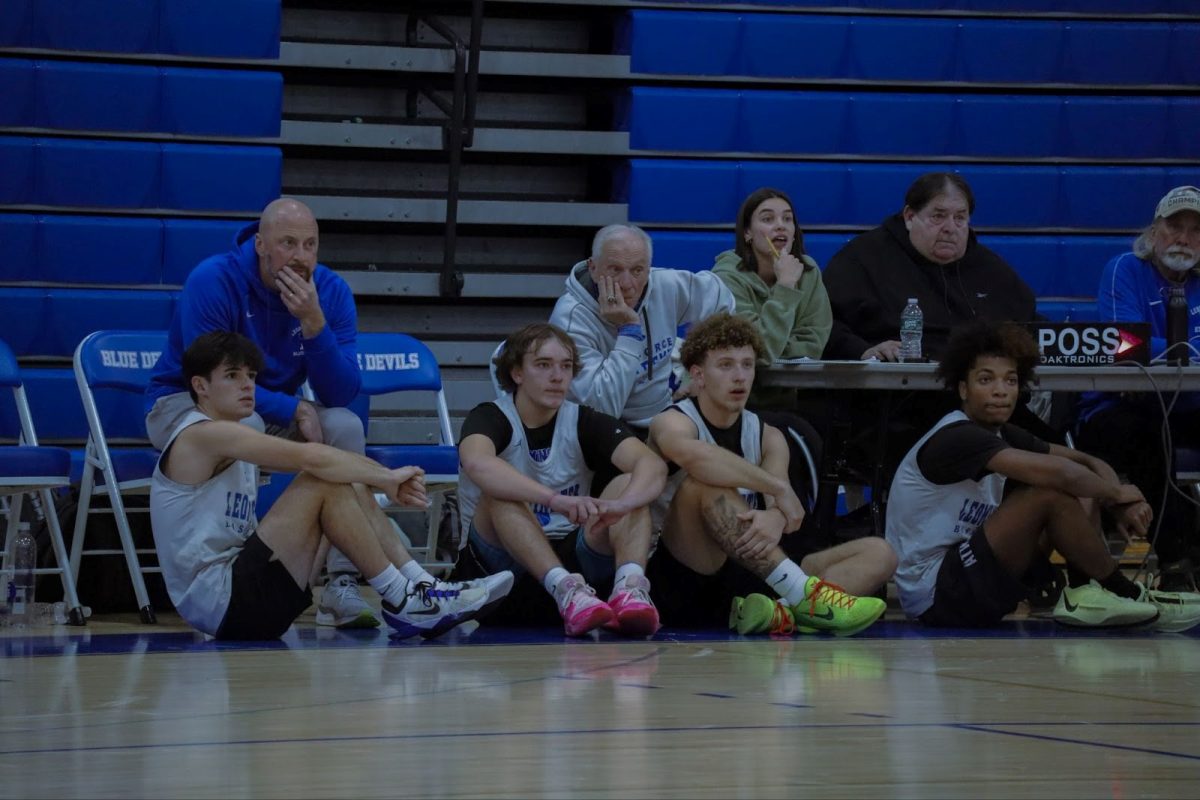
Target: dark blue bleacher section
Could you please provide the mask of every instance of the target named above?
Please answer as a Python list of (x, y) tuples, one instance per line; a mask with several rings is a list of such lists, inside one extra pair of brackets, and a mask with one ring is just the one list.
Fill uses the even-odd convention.
[[(911, 82), (960, 82), (1016, 84), (1189, 85), (1200, 83), (1200, 60), (1193, 57), (1200, 42), (1200, 23), (1165, 21), (1058, 20), (927, 17), (848, 16), (656, 10), (636, 10), (629, 12), (618, 38), (619, 51), (629, 54), (634, 73)], [(682, 43), (679, 47), (663, 46), (664, 41)]]
[(675, 87), (634, 87), (618, 108), (618, 127), (629, 131), (631, 147), (639, 150), (811, 154), (1004, 157), (1136, 158), (1200, 158), (1200, 98), (1186, 96), (1163, 98), (1104, 96), (946, 94), (749, 90)]
[[(954, 10), (968, 12), (1109, 13), (1152, 14), (1195, 14), (1194, 0), (855, 0), (848, 4), (856, 8), (883, 11), (937, 11)], [(826, 9), (832, 3), (809, 0), (755, 0), (755, 5), (767, 7)], [(688, 3), (702, 3), (706, 5), (741, 4), (746, 0), (666, 0), (684, 5)]]
[(4, 13), (0, 14), (0, 46), (59, 50), (261, 59), (278, 58), (281, 13), (279, 0), (121, 0), (4, 0)]
[[(260, 141), (279, 137), (283, 80), (276, 70), (247, 68), (243, 61), (279, 57), (280, 0), (0, 0), (0, 333), (27, 362), (23, 371), (40, 434), (49, 441), (80, 445), (87, 430), (72, 370), (63, 365), (84, 335), (101, 328), (167, 329), (186, 274), (203, 258), (228, 249), (237, 230), (281, 192), (281, 150)], [(144, 438), (142, 397), (101, 392), (98, 399), (109, 435), (119, 438)], [(105, 54), (137, 55), (136, 63), (102, 63)], [(0, 419), (13, 411), (0, 403)], [(137, 133), (136, 141), (112, 137)]]

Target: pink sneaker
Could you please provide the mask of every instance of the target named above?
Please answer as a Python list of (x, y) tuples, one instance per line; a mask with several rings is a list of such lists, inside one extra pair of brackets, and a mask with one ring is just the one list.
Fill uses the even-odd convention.
[(573, 637), (582, 636), (594, 629), (604, 625), (614, 619), (613, 611), (607, 603), (596, 598), (594, 589), (587, 584), (580, 574), (571, 574), (560, 582), (557, 588), (560, 614), (564, 621), (565, 634)]
[(615, 590), (607, 603), (616, 615), (616, 627), (623, 635), (640, 638), (653, 635), (660, 628), (659, 615), (649, 595), (650, 582), (643, 576), (628, 579), (623, 587)]

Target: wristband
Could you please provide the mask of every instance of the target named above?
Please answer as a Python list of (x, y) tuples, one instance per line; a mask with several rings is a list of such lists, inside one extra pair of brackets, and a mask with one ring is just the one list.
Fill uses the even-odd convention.
[(629, 323), (620, 326), (617, 331), (617, 336), (627, 336), (635, 339), (639, 341), (644, 341), (645, 337), (643, 332), (642, 327), (639, 323)]

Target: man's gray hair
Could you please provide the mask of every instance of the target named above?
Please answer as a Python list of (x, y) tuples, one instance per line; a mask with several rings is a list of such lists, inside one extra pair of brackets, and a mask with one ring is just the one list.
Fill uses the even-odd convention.
[(1154, 255), (1153, 238), (1154, 226), (1153, 224), (1143, 229), (1136, 238), (1133, 243), (1132, 249), (1135, 256), (1141, 260), (1152, 261)]
[(647, 266), (652, 265), (653, 246), (649, 235), (638, 226), (625, 224), (613, 224), (604, 227), (597, 232), (593, 240), (591, 254), (593, 262), (601, 262), (604, 248), (611, 239), (622, 238), (632, 235), (640, 236), (646, 251)]

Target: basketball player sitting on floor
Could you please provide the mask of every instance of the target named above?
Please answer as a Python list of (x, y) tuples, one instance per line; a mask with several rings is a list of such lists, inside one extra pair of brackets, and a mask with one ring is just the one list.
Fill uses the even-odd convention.
[(1119, 533), (1144, 535), (1152, 518), (1151, 509), (1136, 486), (1121, 483), (1107, 463), (1081, 452), (1047, 443), (1008, 422), (1040, 356), (1029, 333), (1013, 324), (973, 323), (951, 337), (937, 371), (948, 389), (956, 390), (963, 406), (942, 418), (908, 453), (899, 466), (888, 498), (886, 535), (900, 556), (896, 579), (901, 605), (908, 616), (933, 626), (980, 627), (993, 625), (1015, 610), (1028, 591), (1021, 579), (1049, 569), (1046, 558), (1052, 547), (1068, 561), (1068, 582), (1052, 614), (1063, 624), (1088, 627), (1152, 624), (1159, 630), (1183, 631), (1200, 621), (1200, 596), (1153, 591), (1125, 576), (1109, 553), (1100, 528), (1100, 507), (1107, 509)]
[[(755, 328), (746, 321), (722, 312), (693, 327), (681, 351), (681, 360), (691, 375), (694, 395), (658, 414), (651, 423), (650, 443), (672, 466), (668, 487), (653, 509), (663, 535), (647, 569), (666, 626), (701, 627), (728, 624), (740, 633), (775, 633), (828, 631), (849, 636), (871, 625), (887, 608), (883, 599), (853, 596), (878, 590), (895, 569), (895, 556), (882, 538), (861, 539), (807, 555), (798, 566), (779, 547), (781, 536), (799, 529), (805, 513), (788, 480), (789, 451), (781, 432), (744, 409), (755, 378), (755, 360), (766, 352)], [(781, 602), (760, 592), (764, 581), (782, 598)]]
[[(435, 580), (405, 551), (367, 486), (379, 490), (401, 506), (426, 506), (423, 471), (416, 467), (389, 469), (367, 458), (318, 443), (301, 443), (260, 433), (239, 422), (254, 412), (256, 376), (264, 358), (254, 343), (240, 334), (218, 331), (199, 336), (182, 355), (182, 374), (196, 406), (173, 431), (156, 466), (151, 485), (151, 513), (154, 538), (168, 592), (180, 615), (194, 628), (222, 639), (277, 639), (312, 602), (309, 577), (330, 542), (344, 552), (381, 595), (384, 619), (402, 636), (435, 636), (476, 615), (511, 589), (512, 574), (501, 574), (486, 584), (451, 584)], [(298, 474), (260, 522), (255, 517), (259, 467)]]
[[(510, 334), (496, 360), (497, 378), (505, 394), (472, 410), (462, 426), (460, 447), (460, 512), (468, 548), (455, 575), (489, 574), (508, 568), (522, 575), (509, 599), (500, 605), (491, 621), (535, 625), (555, 620), (555, 606), (569, 636), (579, 636), (606, 625), (627, 636), (644, 637), (659, 628), (659, 615), (650, 600), (644, 570), (651, 541), (651, 521), (647, 506), (663, 489), (667, 470), (663, 462), (617, 419), (566, 399), (569, 386), (580, 365), (575, 342), (564, 331), (547, 323), (537, 323)], [(611, 463), (620, 473), (596, 499), (589, 494), (596, 469)], [(606, 603), (595, 595), (611, 582), (612, 590)]]

